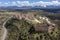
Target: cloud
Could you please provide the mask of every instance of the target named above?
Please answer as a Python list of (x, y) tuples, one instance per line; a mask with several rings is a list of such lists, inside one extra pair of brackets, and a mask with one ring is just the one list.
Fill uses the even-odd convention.
[(32, 6), (29, 4), (32, 4), (28, 1), (17, 1), (17, 5), (20, 6)]
[(5, 2), (7, 3), (3, 3), (7, 5), (10, 3)]
[(40, 2), (35, 2), (31, 4), (35, 6), (40, 6), (44, 7), (52, 5), (55, 6), (59, 6), (60, 4), (60, 2), (56, 1), (47, 2), (39, 1)]
[(16, 5), (16, 2), (11, 2), (11, 4)]
[(3, 3), (1, 2), (0, 2), (1, 5)]
[(1, 2), (0, 3), (1, 5), (2, 3), (6, 5), (8, 5), (12, 6), (10, 5), (15, 6), (20, 6), (18, 7), (27, 6), (32, 6), (32, 7), (36, 6), (40, 6), (44, 7), (52, 5), (57, 6), (59, 6), (60, 4), (60, 2), (59, 1), (55, 1), (47, 2), (41, 1), (35, 2), (23, 1), (15, 1), (11, 2), (3, 2), (5, 3)]
[(55, 6), (59, 6), (60, 4), (60, 2), (59, 1), (55, 1), (47, 2), (40, 1), (36, 2), (32, 2), (32, 3), (28, 1), (17, 1), (17, 5), (20, 6), (32, 6), (32, 7), (36, 6), (40, 6), (44, 7), (52, 5)]

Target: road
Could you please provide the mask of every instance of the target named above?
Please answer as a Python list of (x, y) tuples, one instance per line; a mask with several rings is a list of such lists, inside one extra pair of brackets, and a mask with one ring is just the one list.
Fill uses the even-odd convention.
[(7, 35), (7, 29), (5, 27), (6, 22), (11, 18), (14, 16), (9, 17), (5, 22), (4, 22), (2, 27), (3, 27), (4, 32), (1, 40), (5, 40), (5, 39)]

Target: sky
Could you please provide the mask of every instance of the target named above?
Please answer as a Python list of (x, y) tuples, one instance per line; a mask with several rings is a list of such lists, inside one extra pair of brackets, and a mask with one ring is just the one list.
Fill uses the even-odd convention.
[(40, 6), (47, 7), (45, 6), (50, 5), (59, 6), (60, 4), (60, 0), (0, 0), (0, 6), (16, 6), (20, 7), (25, 6)]
[[(44, 2), (49, 1), (56, 1), (54, 0), (0, 0), (0, 2), (7, 2), (18, 1), (28, 1), (32, 2), (41, 1), (46, 1)], [(57, 0), (59, 1), (60, 1), (60, 0)]]

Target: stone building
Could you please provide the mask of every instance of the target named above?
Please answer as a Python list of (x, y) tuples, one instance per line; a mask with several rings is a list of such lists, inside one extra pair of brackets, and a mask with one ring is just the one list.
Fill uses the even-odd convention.
[(36, 32), (50, 32), (54, 30), (54, 27), (53, 26), (46, 23), (45, 24), (41, 23), (43, 24), (36, 23), (38, 24), (34, 24), (34, 26), (32, 27), (34, 27)]

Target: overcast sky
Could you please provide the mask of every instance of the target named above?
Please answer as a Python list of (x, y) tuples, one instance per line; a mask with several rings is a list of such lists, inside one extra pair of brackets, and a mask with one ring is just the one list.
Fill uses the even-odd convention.
[(60, 0), (0, 0), (0, 6), (20, 6), (18, 7), (25, 6), (42, 6), (46, 7), (48, 5), (52, 5), (56, 6), (60, 5)]

